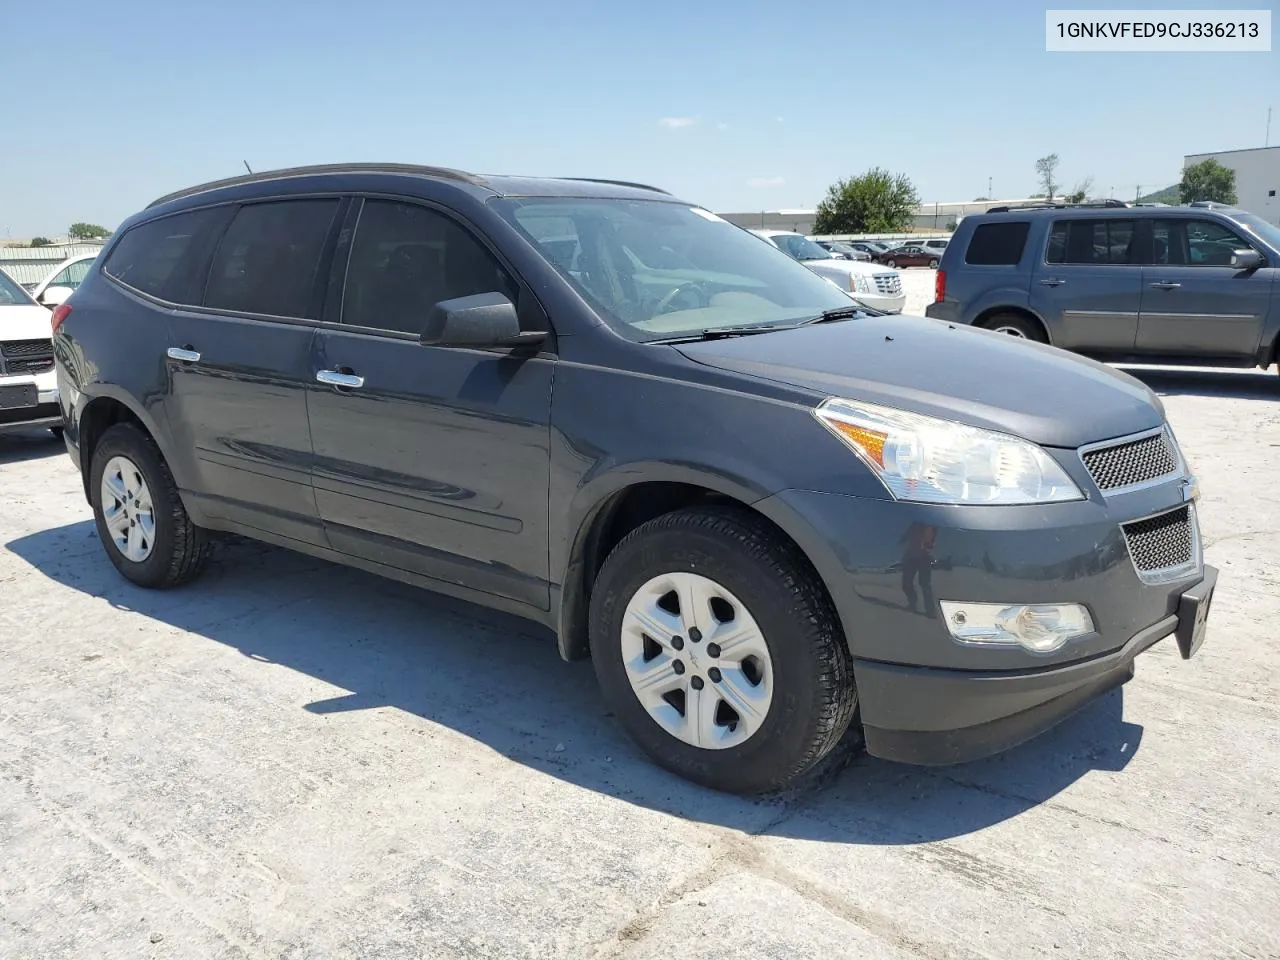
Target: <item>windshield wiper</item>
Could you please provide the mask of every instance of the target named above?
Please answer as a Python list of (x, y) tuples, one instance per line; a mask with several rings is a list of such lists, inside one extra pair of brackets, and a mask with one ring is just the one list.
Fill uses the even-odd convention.
[(873, 316), (880, 316), (887, 315), (882, 311), (870, 307), (861, 301), (854, 298), (855, 306), (847, 306), (825, 310), (819, 315), (802, 321), (800, 325), (807, 325), (849, 319), (861, 314)]
[(801, 324), (773, 324), (771, 325), (750, 325), (708, 328), (696, 333), (670, 338), (647, 341), (651, 343), (662, 343), (667, 344), (721, 339), (739, 336), (746, 336), (782, 330), (794, 329)]

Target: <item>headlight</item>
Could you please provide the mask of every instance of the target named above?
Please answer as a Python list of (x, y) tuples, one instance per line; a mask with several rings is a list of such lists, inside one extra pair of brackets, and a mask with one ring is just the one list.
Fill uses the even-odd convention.
[(896, 500), (937, 503), (996, 504), (1002, 505), (1042, 503), (1084, 499), (1082, 492), (1061, 467), (1038, 446), (1019, 438), (959, 423), (876, 405), (831, 397), (814, 410), (818, 420), (857, 453), (874, 470)]
[(858, 273), (851, 273), (849, 276), (849, 288), (850, 292), (859, 293), (869, 293), (874, 292), (870, 284), (869, 278), (865, 275)]

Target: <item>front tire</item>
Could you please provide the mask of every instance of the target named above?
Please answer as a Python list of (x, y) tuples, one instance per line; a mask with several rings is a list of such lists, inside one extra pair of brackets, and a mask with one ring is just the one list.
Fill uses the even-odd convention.
[(896, 260), (891, 258), (886, 261), (886, 265), (890, 268), (896, 268), (897, 264)]
[(929, 267), (936, 270), (939, 265), (938, 259), (934, 258), (929, 260)]
[(684, 509), (649, 521), (627, 535), (609, 555), (593, 586), (590, 614), (590, 649), (602, 693), (628, 734), (659, 765), (702, 786), (749, 795), (783, 788), (815, 768), (833, 750), (850, 725), (857, 703), (848, 651), (833, 606), (814, 570), (797, 547), (758, 517), (737, 508)]
[(175, 587), (196, 577), (205, 567), (210, 552), (207, 532), (192, 522), (180, 498), (175, 481), (154, 440), (132, 423), (119, 423), (106, 430), (94, 451), (90, 462), (89, 491), (98, 532), (111, 562), (124, 577), (145, 588)]

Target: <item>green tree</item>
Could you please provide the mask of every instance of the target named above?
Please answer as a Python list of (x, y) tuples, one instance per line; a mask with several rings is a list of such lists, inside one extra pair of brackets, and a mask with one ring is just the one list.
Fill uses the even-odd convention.
[(69, 238), (77, 240), (87, 240), (107, 238), (109, 231), (99, 225), (81, 222), (72, 224), (68, 231)]
[(1080, 181), (1066, 197), (1066, 201), (1070, 203), (1083, 203), (1087, 198), (1089, 191), (1093, 188), (1094, 178), (1090, 175)]
[(817, 234), (880, 232), (897, 232), (910, 226), (920, 202), (917, 191), (908, 177), (876, 167), (859, 176), (843, 179), (830, 186), (825, 197), (818, 205), (813, 230)]
[(29, 245), (33, 248), (51, 246), (53, 242), (48, 238), (41, 236), (32, 238)]
[(1049, 200), (1053, 200), (1060, 185), (1056, 181), (1056, 171), (1059, 164), (1059, 156), (1054, 153), (1036, 160), (1035, 167), (1044, 194)]
[(1211, 201), (1227, 204), (1234, 204), (1238, 202), (1236, 191), (1236, 172), (1211, 158), (1185, 168), (1178, 190), (1181, 202), (1185, 204), (1195, 201)]

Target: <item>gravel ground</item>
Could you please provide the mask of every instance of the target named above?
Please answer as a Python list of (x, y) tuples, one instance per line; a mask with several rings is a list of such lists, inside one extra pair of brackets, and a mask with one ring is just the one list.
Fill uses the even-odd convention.
[[(247, 543), (223, 545), (207, 577), (180, 592), (150, 593), (127, 586), (104, 559), (74, 470), (58, 444), (36, 436), (0, 439), (0, 638), (0, 956), (7, 960), (490, 957), (638, 958), (1249, 957), (1280, 957), (1280, 655), (1271, 625), (1280, 614), (1280, 494), (1273, 482), (1280, 428), (1280, 378), (1273, 373), (1148, 372), (1202, 480), (1207, 559), (1223, 570), (1206, 647), (1187, 664), (1167, 641), (1141, 657), (1137, 678), (1038, 740), (990, 761), (931, 771), (859, 758), (823, 788), (784, 798), (748, 801), (700, 790), (650, 767), (613, 726), (587, 664), (560, 663), (550, 637), (529, 625), (338, 567)], [(905, 271), (913, 299), (932, 283), (932, 270)]]

